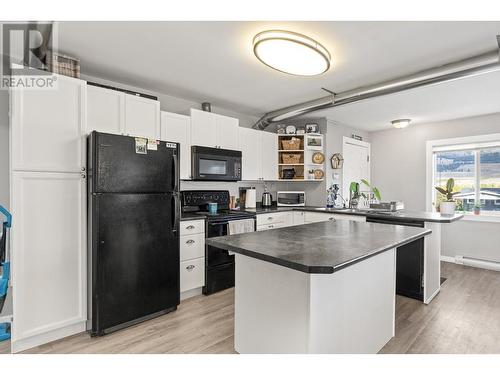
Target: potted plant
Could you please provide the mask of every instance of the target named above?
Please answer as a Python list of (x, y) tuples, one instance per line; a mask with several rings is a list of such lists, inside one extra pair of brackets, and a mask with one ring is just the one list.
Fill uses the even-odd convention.
[(445, 197), (445, 200), (441, 202), (439, 206), (441, 214), (446, 215), (452, 215), (455, 213), (456, 203), (453, 196), (459, 192), (453, 192), (454, 186), (454, 179), (450, 177), (447, 181), (445, 189), (439, 186), (434, 188)]
[[(366, 180), (365, 179), (361, 179), (361, 182), (369, 188), (373, 194), (373, 195), (377, 200), (379, 203), (381, 200), (381, 195), (379, 189), (376, 187), (372, 187), (370, 183)], [(364, 198), (370, 200), (370, 199), (371, 198), (364, 194), (362, 194)]]
[(475, 204), (473, 209), (474, 215), (480, 215), (481, 211), (481, 205), (479, 204)]

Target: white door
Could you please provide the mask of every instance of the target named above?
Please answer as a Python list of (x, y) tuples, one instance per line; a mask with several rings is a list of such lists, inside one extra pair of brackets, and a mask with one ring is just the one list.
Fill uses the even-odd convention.
[(161, 140), (176, 142), (180, 143), (180, 179), (191, 179), (191, 153), (190, 130), (190, 117), (178, 114), (166, 112), (161, 112)]
[(239, 150), (239, 138), (238, 134), (239, 124), (239, 120), (231, 117), (219, 115), (215, 115), (216, 120), (217, 132), (217, 146), (223, 149)]
[[(355, 140), (344, 136), (343, 141), (343, 156), (344, 160), (343, 169), (343, 196), (347, 201), (349, 198), (349, 189), (351, 182), (356, 182), (360, 183), (361, 179), (370, 180), (370, 143)], [(359, 187), (363, 189), (363, 186)]]
[(84, 138), (86, 82), (76, 79), (57, 75), (57, 88), (44, 90), (17, 89), (12, 91), (11, 127), (12, 135), (12, 170), (62, 172), (78, 172), (85, 166), (85, 145)]
[(216, 123), (215, 114), (212, 113), (194, 109), (191, 109), (191, 141), (192, 145), (202, 146), (209, 147), (217, 147), (217, 127)]
[(278, 138), (277, 134), (261, 131), (261, 140), (262, 172), (262, 176), (263, 180), (272, 181), (278, 179)]
[[(12, 231), (13, 267), (13, 300), (14, 306), (13, 345), (24, 339), (86, 321), (86, 209), (85, 178), (79, 173), (14, 172), (12, 180), (12, 210), (14, 214)], [(47, 336), (45, 342), (60, 338)]]
[(262, 159), (261, 148), (261, 131), (251, 129), (247, 128), (239, 127), (239, 148), (242, 153), (242, 180), (251, 181), (260, 179), (262, 166), (261, 159)]
[(125, 96), (125, 134), (152, 139), (160, 139), (160, 102), (156, 100), (141, 97), (127, 94)]
[(87, 88), (87, 116), (86, 133), (88, 134), (95, 130), (100, 132), (116, 134), (123, 134), (125, 125), (125, 93), (119, 91), (88, 85)]

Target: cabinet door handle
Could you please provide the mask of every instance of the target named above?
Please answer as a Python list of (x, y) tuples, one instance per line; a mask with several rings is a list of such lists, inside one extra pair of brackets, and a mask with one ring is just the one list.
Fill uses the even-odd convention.
[(81, 167), (81, 171), (84, 172), (85, 172), (86, 168), (85, 167)]
[(81, 176), (84, 180), (86, 177), (87, 176), (83, 173), (82, 172)]
[(190, 225), (185, 228), (189, 230), (195, 229), (195, 226), (194, 225)]
[(190, 265), (185, 268), (189, 271), (190, 271), (194, 269), (195, 267), (195, 265)]
[(186, 244), (191, 244), (195, 243), (195, 241), (191, 239), (187, 241), (186, 240)]
[(269, 225), (268, 228), (273, 228), (275, 226), (273, 225)]
[(274, 218), (272, 217), (268, 217), (267, 220), (272, 220)]
[(334, 217), (330, 217), (329, 219), (330, 221), (334, 221), (336, 219)]

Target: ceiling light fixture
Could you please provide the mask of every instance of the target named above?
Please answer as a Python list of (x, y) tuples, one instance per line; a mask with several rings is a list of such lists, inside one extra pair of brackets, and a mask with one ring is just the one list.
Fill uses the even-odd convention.
[(260, 33), (255, 36), (253, 40), (254, 53), (259, 60), (266, 65), (276, 70), (293, 75), (310, 76), (321, 74), (327, 71), (330, 67), (331, 55), (320, 43), (304, 35), (289, 31), (275, 30), (268, 30)]
[(391, 120), (392, 125), (396, 128), (400, 129), (405, 128), (410, 124), (411, 120), (409, 119), (397, 119), (392, 121)]

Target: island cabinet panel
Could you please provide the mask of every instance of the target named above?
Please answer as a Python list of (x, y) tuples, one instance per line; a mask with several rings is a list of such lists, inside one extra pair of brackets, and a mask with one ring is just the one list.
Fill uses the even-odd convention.
[(424, 301), (425, 304), (429, 304), (438, 293), (440, 291), (441, 279), (440, 257), (441, 253), (441, 223), (425, 222), (425, 229), (431, 229), (432, 233), (424, 238)]
[(299, 353), (350, 353), (355, 354), (376, 353), (395, 335), (395, 248), (352, 265), (332, 274), (309, 274), (268, 262), (242, 255), (236, 253), (235, 312), (235, 350), (241, 354), (282, 353), (292, 354)]

